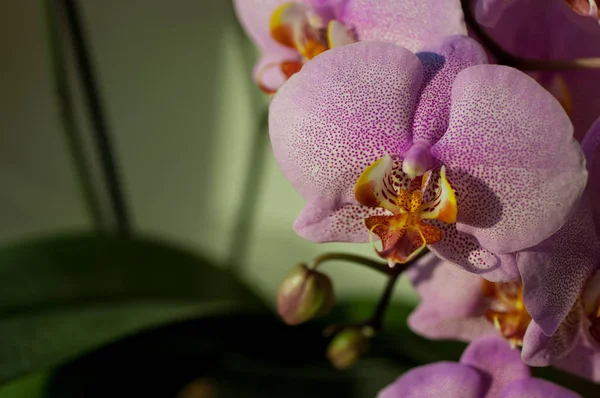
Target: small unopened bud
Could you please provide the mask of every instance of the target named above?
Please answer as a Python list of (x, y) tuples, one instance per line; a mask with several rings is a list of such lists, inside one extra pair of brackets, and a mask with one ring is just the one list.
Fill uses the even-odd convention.
[(336, 335), (330, 343), (327, 352), (327, 357), (334, 367), (341, 370), (352, 367), (358, 360), (363, 355), (368, 351), (368, 342), (367, 338), (361, 330), (356, 328), (342, 330)]
[(296, 325), (302, 323), (315, 317), (327, 314), (333, 306), (334, 301), (333, 288), (330, 279), (325, 275), (315, 270), (311, 270), (304, 264), (299, 264), (290, 271), (284, 280), (279, 289), (277, 300), (277, 309), (284, 322), (290, 325)]

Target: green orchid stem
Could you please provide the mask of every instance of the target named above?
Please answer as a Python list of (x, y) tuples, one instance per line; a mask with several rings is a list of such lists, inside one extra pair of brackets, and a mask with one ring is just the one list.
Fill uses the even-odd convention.
[(371, 318), (365, 321), (355, 323), (331, 325), (325, 329), (323, 333), (327, 337), (331, 337), (346, 329), (360, 329), (364, 336), (369, 338), (374, 336), (382, 330), (383, 322), (383, 318), (389, 305), (396, 282), (403, 271), (410, 266), (405, 264), (406, 266), (402, 268), (402, 272), (391, 274), (388, 280), (384, 291)]
[[(388, 281), (385, 289), (383, 293), (372, 317), (368, 323), (368, 325), (373, 329), (375, 333), (381, 331), (383, 322), (383, 318), (388, 307), (391, 299), (391, 297), (397, 281), (402, 272), (403, 272), (410, 266), (407, 264), (403, 264), (403, 266), (401, 270), (390, 277)], [(401, 268), (397, 266), (394, 268)]]
[(461, 0), (461, 3), (466, 23), (479, 40), (494, 56), (498, 64), (510, 66), (523, 71), (559, 71), (579, 69), (600, 69), (600, 57), (568, 59), (547, 60), (529, 59), (517, 57), (511, 54), (493, 40), (478, 23), (473, 12), (471, 0)]
[(362, 265), (385, 274), (391, 276), (395, 274), (395, 268), (398, 267), (391, 268), (388, 264), (365, 257), (362, 256), (344, 253), (337, 253), (328, 253), (318, 256), (310, 263), (309, 268), (315, 270), (323, 263), (329, 261), (345, 261)]
[(336, 260), (343, 260), (355, 262), (383, 272), (389, 276), (386, 286), (382, 295), (372, 316), (365, 321), (355, 323), (331, 325), (324, 330), (325, 337), (331, 337), (345, 329), (354, 328), (360, 329), (363, 334), (367, 337), (372, 337), (381, 331), (383, 326), (383, 319), (386, 311), (389, 305), (394, 288), (399, 277), (403, 273), (413, 265), (423, 256), (430, 251), (425, 249), (414, 258), (408, 262), (403, 264), (397, 264), (392, 268), (386, 263), (377, 262), (364, 257), (341, 253), (331, 253), (320, 256), (313, 260), (313, 269), (322, 262), (333, 259)]

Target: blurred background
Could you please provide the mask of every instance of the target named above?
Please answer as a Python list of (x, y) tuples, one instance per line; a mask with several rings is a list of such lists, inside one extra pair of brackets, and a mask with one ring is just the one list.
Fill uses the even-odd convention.
[[(156, 0), (110, 1), (81, 1), (79, 6), (96, 72), (115, 157), (133, 230), (181, 245), (222, 265), (234, 256), (243, 278), (271, 303), (279, 283), (291, 266), (326, 251), (344, 251), (372, 256), (371, 245), (341, 244), (316, 245), (295, 235), (291, 225), (305, 203), (278, 171), (261, 121), (268, 106), (268, 97), (260, 92), (251, 80), (251, 69), (258, 54), (239, 26), (230, 1), (178, 0), (167, 3)], [(0, 14), (0, 45), (3, 52), (0, 130), (0, 179), (4, 194), (0, 196), (1, 240), (6, 243), (60, 231), (94, 229), (97, 225), (87, 206), (61, 122), (59, 107), (53, 84), (44, 16), (40, 1), (2, 2)], [(91, 183), (101, 211), (100, 224), (109, 229), (115, 223), (85, 110), (81, 87), (75, 76), (71, 59), (69, 70), (78, 125), (92, 176)], [(342, 296), (350, 294), (373, 295), (380, 293), (383, 277), (359, 267), (341, 265), (328, 268), (335, 276), (336, 290)], [(238, 220), (240, 205), (248, 200), (244, 187), (249, 177), (258, 188), (244, 256), (235, 256), (236, 242), (232, 241)], [(262, 170), (259, 175), (247, 176), (256, 139), (261, 140)], [(413, 299), (412, 294), (405, 288), (398, 290), (397, 298)]]
[[(265, 122), (268, 99), (251, 81), (251, 69), (258, 53), (238, 24), (231, 1), (189, 0), (132, 0), (128, 1), (76, 1), (87, 51), (93, 68), (128, 223), (128, 236), (140, 237), (197, 256), (214, 268), (231, 270), (267, 308), (273, 309), (278, 285), (292, 266), (325, 252), (336, 251), (373, 255), (371, 246), (343, 244), (315, 245), (296, 236), (291, 225), (304, 203), (280, 173), (271, 153)], [(50, 373), (37, 371), (50, 369), (135, 334), (156, 333), (163, 338), (162, 327), (173, 323), (171, 308), (148, 320), (137, 309), (132, 316), (90, 315), (86, 302), (115, 293), (120, 306), (130, 306), (127, 294), (130, 285), (114, 290), (126, 264), (107, 272), (105, 267), (94, 268), (85, 262), (99, 262), (86, 243), (78, 252), (63, 241), (87, 239), (97, 233), (114, 234), (119, 224), (92, 121), (61, 1), (57, 2), (58, 44), (62, 51), (76, 135), (66, 134), (49, 37), (47, 1), (8, 1), (0, 3), (0, 47), (2, 51), (0, 106), (0, 181), (3, 193), (0, 197), (0, 244), (9, 255), (0, 260), (3, 304), (0, 325), (3, 388), (0, 396), (35, 396), (50, 383)], [(331, 263), (324, 270), (333, 278), (337, 297), (364, 300), (367, 315), (384, 288), (385, 278), (375, 272), (347, 263)], [(295, 350), (304, 353), (309, 345), (319, 365), (336, 378), (348, 379), (330, 367), (325, 359), (326, 342), (320, 334), (323, 324), (292, 332), (309, 335)], [(178, 271), (170, 259), (152, 266), (157, 280)], [(417, 300), (404, 279), (392, 299), (409, 302)], [(55, 309), (38, 305), (55, 301), (68, 308), (55, 319)], [(89, 331), (109, 321), (123, 323), (101, 333)], [(260, 321), (281, 332), (283, 327), (275, 316)], [(375, 391), (399, 375), (395, 370), (383, 381), (370, 388)], [(175, 320), (196, 319), (198, 312), (186, 311)], [(48, 261), (56, 255), (56, 244), (65, 246), (59, 261)], [(146, 253), (139, 258), (139, 269), (143, 272)], [(66, 386), (83, 377), (67, 377)], [(88, 395), (75, 388), (72, 396)], [(85, 251), (85, 260), (72, 253)], [(177, 290), (178, 279), (173, 277), (173, 290)], [(61, 349), (68, 339), (73, 346)], [(223, 396), (247, 396), (234, 392)], [(278, 339), (266, 332), (272, 342)]]
[[(373, 271), (347, 263), (332, 262), (322, 269), (334, 280), (337, 302), (331, 316), (299, 327), (286, 327), (273, 313), (278, 285), (292, 266), (332, 250), (374, 257), (371, 244), (313, 244), (296, 236), (291, 225), (304, 204), (279, 171), (270, 150), (265, 119), (269, 100), (250, 79), (256, 51), (241, 29), (229, 0), (5, 1), (0, 3), (0, 49), (3, 56), (0, 77), (0, 296), (0, 397), (71, 397), (144, 396), (193, 398), (226, 397), (370, 397), (409, 368), (437, 360), (458, 360), (463, 343), (429, 342), (410, 333), (405, 319), (418, 298), (403, 277), (395, 290), (383, 333), (371, 342), (370, 353), (349, 371), (334, 370), (325, 357), (328, 342), (321, 332), (329, 323), (362, 321), (371, 315), (384, 288), (386, 279)], [(82, 79), (81, 59), (68, 9), (75, 6), (94, 76)], [(89, 81), (97, 83), (98, 104), (90, 103)], [(104, 120), (107, 142), (98, 139), (99, 121)], [(550, 373), (552, 380), (570, 380), (563, 375)]]

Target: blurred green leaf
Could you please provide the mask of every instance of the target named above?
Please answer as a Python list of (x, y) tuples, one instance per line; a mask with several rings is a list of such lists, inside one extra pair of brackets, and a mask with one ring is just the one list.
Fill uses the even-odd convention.
[(0, 387), (0, 398), (40, 398), (45, 396), (46, 386), (50, 375), (46, 372), (42, 372), (38, 373), (34, 373), (14, 380)]
[[(319, 398), (343, 397), (350, 398), (374, 397), (378, 391), (411, 368), (433, 362), (458, 360), (466, 343), (427, 340), (411, 332), (405, 323), (411, 308), (394, 302), (387, 313), (384, 331), (372, 340), (370, 352), (353, 368), (346, 371), (335, 370), (324, 357), (328, 341), (321, 332), (330, 322), (343, 323), (361, 320), (369, 316), (375, 304), (372, 300), (348, 300), (339, 302), (331, 316), (293, 327), (288, 326), (272, 315), (244, 314), (219, 315), (155, 328), (121, 340), (71, 362), (60, 369), (51, 380), (46, 398), (61, 398), (121, 396), (149, 396), (174, 397), (192, 381), (212, 384), (220, 398), (312, 397)], [(533, 370), (535, 374), (579, 392), (583, 396), (598, 396), (599, 386), (549, 368)]]
[(232, 275), (225, 270), (213, 267), (205, 260), (193, 254), (157, 241), (145, 239), (134, 239), (73, 234), (27, 242), (0, 249), (0, 383), (30, 372), (50, 367), (125, 336), (156, 326), (189, 318), (245, 309), (264, 310), (262, 303)]
[(374, 397), (379, 390), (391, 382), (410, 367), (383, 355), (373, 355), (361, 360), (355, 368), (347, 371), (335, 370), (324, 356), (328, 341), (321, 335), (325, 324), (322, 320), (297, 326), (287, 326), (273, 315), (243, 314), (239, 315), (222, 315), (184, 322), (150, 330), (122, 340), (75, 360), (59, 369), (52, 379), (46, 397), (58, 398), (130, 396), (174, 397), (192, 380), (207, 380), (216, 387), (218, 398), (251, 398), (284, 397), (289, 398)]

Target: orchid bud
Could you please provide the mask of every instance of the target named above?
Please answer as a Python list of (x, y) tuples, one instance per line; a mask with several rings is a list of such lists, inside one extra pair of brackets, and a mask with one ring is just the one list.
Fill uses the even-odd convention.
[(278, 312), (286, 324), (295, 325), (302, 323), (315, 317), (327, 314), (333, 306), (334, 301), (333, 288), (330, 279), (325, 275), (315, 270), (311, 270), (304, 264), (297, 264), (288, 274), (279, 288), (277, 303)]
[(338, 333), (331, 342), (327, 350), (327, 357), (335, 368), (342, 370), (352, 367), (358, 360), (358, 359), (368, 351), (368, 342), (367, 337), (360, 329), (354, 328), (346, 329)]

